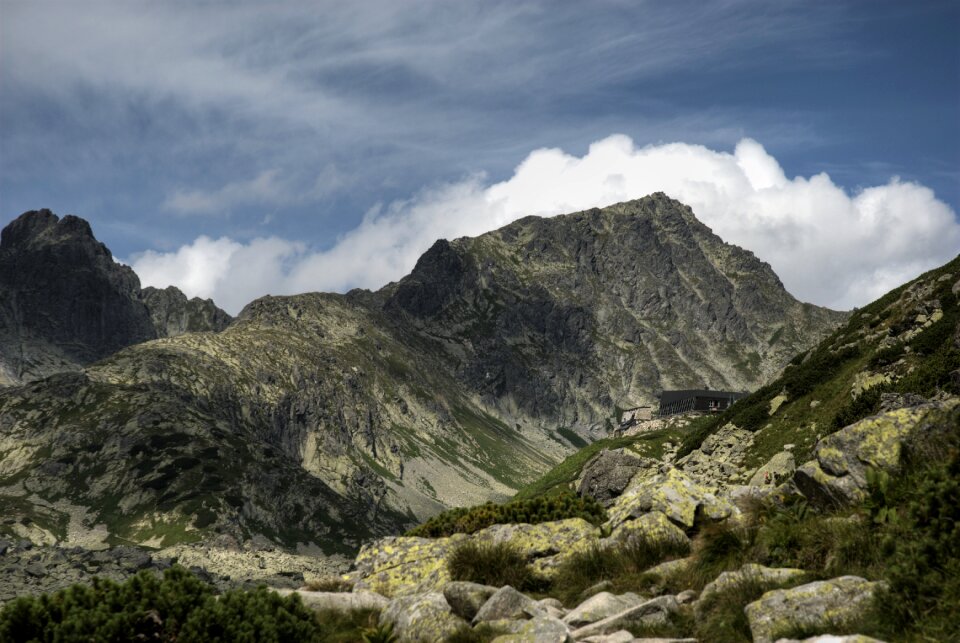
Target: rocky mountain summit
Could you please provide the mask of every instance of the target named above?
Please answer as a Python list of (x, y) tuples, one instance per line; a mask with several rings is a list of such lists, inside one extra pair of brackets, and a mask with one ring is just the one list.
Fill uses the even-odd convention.
[(138, 276), (128, 267), (115, 262), (109, 250), (95, 238), (88, 222), (71, 215), (60, 218), (48, 210), (26, 212), (6, 226), (0, 236), (0, 386), (18, 384), (63, 371), (75, 370), (108, 356), (127, 346), (189, 330), (222, 330), (230, 318), (209, 301), (190, 300), (176, 289), (141, 291)]
[[(527, 218), (478, 238), (436, 242), (406, 278), (375, 292), (267, 297), (254, 301), (221, 333), (188, 332), (128, 346), (77, 373), (64, 373), (0, 393), (0, 490), (15, 519), (7, 531), (42, 542), (117, 541), (166, 546), (224, 535), (239, 543), (268, 542), (289, 547), (322, 547), (327, 553), (355, 549), (364, 538), (395, 531), (448, 507), (506, 498), (587, 440), (603, 436), (619, 405), (648, 399), (664, 386), (755, 388), (838, 324), (846, 315), (795, 301), (769, 268), (747, 251), (724, 243), (681, 204), (660, 194), (636, 201), (548, 219)], [(86, 266), (75, 273), (95, 281), (97, 315), (121, 308), (141, 336), (220, 327), (224, 318), (207, 304), (191, 304), (175, 293), (139, 289), (134, 274), (115, 263), (79, 219), (28, 212), (5, 231), (7, 257), (43, 253)], [(63, 314), (85, 329), (86, 317), (67, 314), (87, 304), (48, 302), (58, 314), (35, 314), (59, 330)], [(96, 334), (81, 364), (122, 347), (95, 344)], [(4, 332), (22, 338), (28, 325), (10, 322)], [(19, 290), (34, 293), (33, 279), (12, 278)], [(19, 306), (8, 317), (45, 310), (38, 299), (35, 308)], [(70, 289), (85, 294), (83, 282)]]

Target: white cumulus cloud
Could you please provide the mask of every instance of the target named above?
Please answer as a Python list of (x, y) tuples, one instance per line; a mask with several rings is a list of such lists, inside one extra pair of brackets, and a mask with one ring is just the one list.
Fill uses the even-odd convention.
[(210, 296), (232, 313), (257, 296), (319, 290), (343, 291), (353, 287), (376, 288), (407, 273), (420, 255), (437, 239), (480, 234), (531, 214), (545, 216), (603, 206), (661, 191), (691, 206), (698, 217), (726, 241), (747, 248), (772, 265), (790, 292), (799, 299), (840, 309), (862, 305), (912, 277), (955, 256), (960, 249), (960, 225), (954, 212), (925, 186), (893, 177), (888, 183), (850, 193), (823, 174), (788, 179), (779, 163), (756, 140), (742, 139), (731, 154), (681, 142), (637, 148), (627, 136), (614, 135), (593, 143), (582, 158), (557, 149), (538, 149), (529, 154), (508, 180), (490, 185), (480, 176), (420, 193), (410, 199), (371, 210), (361, 224), (324, 252), (309, 251), (302, 243), (273, 238), (241, 243), (225, 238), (212, 240), (204, 236), (172, 253), (147, 252), (132, 258), (131, 264), (147, 285), (177, 285), (189, 295)]

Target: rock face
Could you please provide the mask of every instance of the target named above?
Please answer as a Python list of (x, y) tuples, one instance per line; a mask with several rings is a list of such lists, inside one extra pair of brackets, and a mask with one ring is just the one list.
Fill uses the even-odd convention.
[(131, 269), (115, 262), (109, 250), (95, 239), (88, 223), (75, 216), (58, 217), (48, 210), (26, 212), (4, 228), (0, 237), (0, 360), (13, 382), (25, 381), (80, 364), (87, 364), (107, 356), (126, 346), (156, 338), (148, 307), (139, 299), (139, 280)]
[[(793, 300), (768, 266), (746, 251), (723, 243), (683, 205), (660, 194), (636, 201), (548, 219), (526, 218), (478, 238), (440, 241), (423, 256), (409, 276), (376, 292), (267, 297), (251, 302), (224, 331), (163, 337), (108, 354), (134, 339), (105, 344), (93, 335), (91, 359), (103, 359), (83, 372), (0, 392), (0, 492), (16, 499), (18, 513), (56, 542), (70, 542), (70, 513), (86, 512), (85, 524), (130, 541), (166, 546), (222, 533), (243, 541), (262, 539), (291, 548), (314, 543), (328, 552), (356, 548), (362, 539), (397, 531), (447, 507), (503, 499), (570, 453), (571, 435), (600, 436), (620, 400), (649, 401), (660, 388), (682, 386), (752, 389), (799, 351), (810, 346), (845, 316)], [(116, 264), (79, 219), (34, 213), (12, 224), (3, 248), (48, 247), (47, 237), (84, 238), (86, 262), (97, 264), (130, 313), (121, 326), (140, 342), (158, 333), (221, 327), (224, 319), (210, 306), (167, 291), (141, 291), (132, 272)], [(4, 329), (22, 329), (22, 306), (4, 314)], [(28, 369), (10, 361), (4, 348), (3, 368), (21, 380)], [(76, 283), (73, 291), (101, 292)], [(546, 570), (554, 553), (537, 562)]]
[(176, 287), (170, 286), (164, 289), (148, 287), (141, 290), (141, 299), (147, 304), (157, 337), (174, 337), (185, 333), (209, 331), (218, 332), (226, 328), (232, 320), (231, 316), (221, 309), (210, 299), (188, 298)]
[(582, 496), (589, 496), (595, 499), (606, 507), (610, 506), (616, 497), (620, 495), (643, 464), (640, 459), (625, 453), (605, 449), (584, 467), (581, 482), (578, 489), (578, 494)]
[(141, 292), (139, 279), (129, 267), (115, 262), (110, 251), (95, 238), (89, 224), (83, 219), (70, 215), (60, 218), (48, 210), (26, 212), (6, 226), (0, 236), (0, 386), (22, 383), (92, 363), (133, 344), (190, 330), (221, 330), (231, 319), (210, 301), (190, 300), (173, 287), (163, 291)]
[(825, 507), (850, 505), (862, 501), (867, 495), (867, 471), (871, 468), (889, 473), (896, 473), (900, 467), (904, 444), (911, 436), (922, 441), (924, 435), (931, 426), (948, 426), (960, 422), (960, 399), (953, 398), (946, 401), (898, 409), (864, 419), (820, 440), (814, 450), (815, 460), (805, 463), (794, 474), (794, 484), (814, 504)]
[(832, 580), (815, 582), (790, 589), (767, 592), (758, 601), (748, 604), (745, 611), (755, 643), (771, 643), (786, 633), (800, 629), (810, 632), (828, 633), (847, 624), (863, 614), (870, 605), (874, 595), (881, 584), (854, 576), (844, 576)]

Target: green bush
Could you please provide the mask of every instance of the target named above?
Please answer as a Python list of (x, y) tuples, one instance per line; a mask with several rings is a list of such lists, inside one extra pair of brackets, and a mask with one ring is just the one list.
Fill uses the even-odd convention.
[(869, 389), (849, 401), (840, 408), (833, 419), (832, 424), (835, 429), (840, 429), (871, 415), (879, 413), (882, 393), (887, 391), (891, 388), (886, 385), (880, 385)]
[(469, 508), (458, 508), (449, 510), (431, 518), (421, 525), (407, 532), (407, 536), (434, 537), (443, 537), (458, 533), (471, 534), (495, 524), (527, 523), (534, 524), (572, 518), (582, 518), (595, 525), (599, 525), (606, 520), (606, 513), (603, 507), (591, 497), (580, 498), (570, 493), (535, 498), (530, 500), (520, 500), (500, 505), (489, 503)]
[(891, 631), (914, 630), (929, 640), (958, 640), (960, 636), (960, 622), (956, 618), (960, 605), (960, 456), (956, 450), (948, 463), (929, 471), (919, 480), (915, 496), (906, 506), (904, 520), (889, 532), (885, 540), (889, 564), (885, 575), (890, 585), (887, 593), (880, 598), (882, 606), (880, 610)]
[(448, 559), (448, 570), (453, 580), (468, 581), (498, 587), (509, 585), (519, 590), (532, 590), (538, 586), (539, 582), (528, 565), (524, 556), (515, 548), (507, 543), (478, 543), (468, 540), (455, 546)]
[(0, 641), (86, 640), (109, 641), (145, 640), (210, 641), (321, 641), (321, 630), (311, 612), (304, 607), (297, 597), (282, 597), (263, 588), (248, 592), (230, 591), (215, 599), (213, 589), (182, 568), (175, 566), (165, 572), (161, 579), (145, 570), (122, 584), (97, 578), (89, 585), (76, 585), (52, 594), (19, 598), (5, 606), (0, 613)]

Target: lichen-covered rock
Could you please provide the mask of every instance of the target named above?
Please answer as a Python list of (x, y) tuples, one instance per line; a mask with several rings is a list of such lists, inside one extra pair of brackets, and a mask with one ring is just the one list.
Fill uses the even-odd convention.
[(546, 608), (507, 584), (499, 589), (482, 605), (473, 618), (473, 623), (506, 619), (527, 619), (547, 615)]
[(776, 486), (791, 477), (796, 468), (794, 456), (790, 451), (781, 451), (773, 456), (769, 461), (758, 469), (750, 479), (749, 485), (754, 486)]
[(705, 484), (714, 486), (731, 484), (743, 481), (742, 467), (746, 454), (754, 439), (753, 433), (739, 428), (731, 424), (727, 424), (705, 439), (699, 448), (677, 461), (676, 465), (688, 475)]
[(275, 590), (281, 595), (297, 594), (305, 606), (316, 611), (331, 611), (345, 612), (355, 610), (370, 610), (381, 611), (386, 608), (390, 601), (385, 597), (374, 592), (365, 591), (353, 592), (320, 592), (301, 590), (290, 590), (281, 588)]
[(610, 537), (601, 541), (601, 545), (610, 545), (626, 543), (632, 540), (637, 540), (652, 543), (667, 543), (679, 546), (689, 545), (690, 541), (685, 532), (668, 519), (666, 515), (660, 511), (652, 511), (637, 518), (623, 523), (613, 530)]
[(598, 542), (600, 530), (581, 518), (574, 518), (537, 524), (511, 524), (493, 525), (470, 536), (475, 542), (508, 543), (528, 560), (534, 573), (546, 579), (552, 578), (557, 568), (568, 557)]
[(643, 467), (649, 463), (655, 466), (657, 461), (639, 458), (619, 451), (611, 451), (604, 449), (584, 466), (580, 483), (576, 492), (581, 496), (590, 496), (606, 507), (610, 506), (618, 496), (622, 493), (636, 473)]
[(492, 639), (496, 643), (567, 643), (572, 641), (569, 628), (561, 621), (555, 618), (547, 616), (539, 616), (523, 624), (516, 633), (502, 635)]
[(579, 640), (590, 636), (606, 634), (634, 626), (652, 626), (665, 624), (671, 615), (678, 610), (679, 606), (674, 596), (667, 595), (652, 599), (596, 622), (577, 629), (573, 633), (574, 638)]
[(667, 561), (654, 566), (647, 570), (646, 573), (658, 576), (662, 578), (668, 578), (672, 576), (686, 571), (693, 561), (692, 557), (678, 559)]
[(443, 594), (454, 614), (469, 621), (473, 619), (479, 610), (496, 591), (496, 587), (464, 581), (455, 581), (446, 584), (443, 588)]
[(771, 643), (782, 636), (799, 628), (809, 631), (825, 633), (856, 620), (869, 606), (880, 583), (868, 581), (857, 576), (843, 576), (832, 580), (815, 582), (784, 590), (774, 590), (766, 593), (758, 600), (746, 606), (745, 611), (755, 643)]
[(355, 569), (344, 577), (354, 583), (354, 590), (371, 590), (387, 596), (399, 596), (439, 590), (452, 580), (447, 567), (448, 557), (455, 544), (466, 539), (462, 534), (446, 538), (433, 539), (414, 537), (389, 537), (363, 545), (355, 561)]
[(766, 588), (770, 588), (792, 581), (797, 581), (803, 578), (806, 574), (804, 570), (793, 568), (772, 568), (753, 563), (748, 563), (736, 571), (722, 572), (716, 579), (705, 586), (701, 593), (697, 605), (703, 605), (714, 597), (745, 582), (758, 584)]
[(716, 495), (716, 488), (702, 485), (679, 469), (667, 468), (663, 472), (634, 484), (622, 495), (608, 511), (609, 520), (607, 524), (614, 529), (627, 521), (653, 511), (661, 512), (672, 521), (683, 528), (692, 528), (699, 518), (706, 518), (710, 520), (722, 520), (740, 511), (727, 499)]
[(869, 467), (893, 473), (899, 469), (903, 443), (911, 435), (920, 436), (931, 427), (946, 422), (956, 422), (960, 399), (952, 398), (945, 401), (894, 410), (864, 419), (823, 438), (817, 444), (814, 451), (815, 459), (799, 467), (792, 478), (800, 491), (813, 504), (821, 506), (849, 505), (862, 501), (866, 496), (867, 483), (866, 472)]
[(393, 599), (381, 613), (379, 620), (380, 625), (390, 625), (401, 643), (426, 641), (437, 642), (446, 640), (456, 632), (467, 626), (466, 622), (453, 614), (443, 595), (435, 592), (423, 594), (409, 595)]
[(601, 620), (644, 602), (641, 597), (631, 592), (621, 595), (615, 595), (609, 592), (601, 592), (591, 597), (570, 611), (562, 620), (570, 626), (578, 627)]

